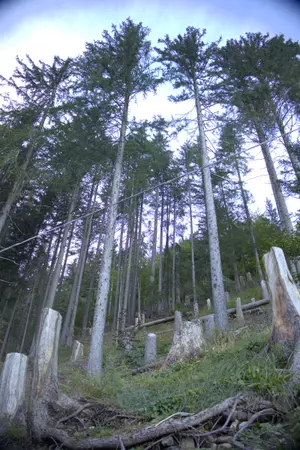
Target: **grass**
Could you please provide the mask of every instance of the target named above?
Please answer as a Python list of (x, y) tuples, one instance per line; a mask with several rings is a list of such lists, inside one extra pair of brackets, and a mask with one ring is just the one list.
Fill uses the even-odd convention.
[[(279, 354), (272, 355), (262, 358), (258, 355), (270, 336), (270, 327), (264, 327), (252, 326), (238, 337), (232, 332), (222, 335), (216, 335), (206, 344), (202, 357), (196, 360), (180, 364), (176, 363), (164, 370), (157, 370), (132, 377), (131, 371), (142, 359), (144, 337), (142, 332), (137, 336), (131, 358), (125, 358), (121, 351), (116, 349), (112, 342), (105, 342), (104, 371), (102, 377), (88, 378), (86, 370), (79, 366), (75, 367), (66, 362), (60, 364), (60, 374), (63, 379), (62, 389), (69, 395), (81, 395), (89, 399), (97, 400), (104, 404), (116, 407), (128, 411), (151, 417), (154, 421), (178, 411), (195, 412), (211, 406), (238, 392), (247, 390), (254, 391), (270, 398), (276, 398), (284, 394), (284, 383), (288, 376), (285, 367), (285, 362)], [(167, 354), (172, 337), (171, 332), (158, 334), (158, 340), (159, 358)], [(60, 356), (61, 361), (66, 356), (64, 352)]]

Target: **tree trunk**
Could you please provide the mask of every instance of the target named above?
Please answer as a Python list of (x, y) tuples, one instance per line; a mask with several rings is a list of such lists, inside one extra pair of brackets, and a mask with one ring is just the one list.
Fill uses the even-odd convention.
[(212, 292), (214, 305), (215, 320), (217, 329), (228, 329), (228, 319), (226, 309), (226, 303), (223, 279), (219, 241), (217, 222), (214, 201), (209, 163), (202, 114), (199, 98), (198, 86), (195, 79), (194, 88), (199, 135), (199, 139), (202, 159), (202, 171), (205, 196), (206, 216), (208, 231), (209, 242), (210, 264), (212, 288)]
[(260, 281), (264, 278), (261, 266), (257, 249), (256, 240), (254, 234), (252, 225), (252, 221), (249, 210), (246, 196), (243, 185), (238, 159), (236, 152), (235, 153), (235, 164), (239, 182), (240, 189), (242, 197), (245, 212), (249, 230), (250, 237), (253, 249), (254, 257), (255, 255), (256, 266)]
[(176, 305), (176, 200), (174, 195), (174, 202), (173, 209), (174, 207), (173, 218), (173, 243), (172, 262), (172, 311), (175, 311)]
[[(44, 111), (37, 129), (31, 129), (31, 141), (29, 144), (25, 159), (25, 160), (21, 166), (18, 170), (18, 179), (14, 183), (12, 188), (4, 205), (2, 208), (0, 215), (0, 235), (2, 241), (4, 227), (13, 205), (20, 195), (24, 182), (29, 163), (30, 163), (37, 143), (37, 138), (36, 134), (43, 129), (45, 123), (48, 115), (49, 109), (49, 105)], [(53, 103), (56, 95), (56, 91), (55, 89), (51, 97), (51, 104)]]
[(158, 287), (158, 291), (159, 301), (161, 301), (162, 297), (162, 291), (163, 271), (163, 264), (162, 266), (163, 258), (163, 230), (164, 210), (164, 192), (162, 188), (162, 203), (161, 207), (160, 228), (160, 243), (159, 252), (160, 250), (159, 257), (159, 274)]
[(280, 116), (280, 113), (278, 112), (272, 99), (270, 101), (271, 108), (275, 119), (282, 138), (285, 147), (288, 154), (299, 185), (300, 185), (300, 166), (295, 154), (294, 150), (293, 145), (288, 135), (286, 134), (283, 122)]
[[(45, 304), (46, 307), (51, 308), (54, 303), (56, 291), (59, 281), (65, 249), (71, 224), (67, 223), (64, 227), (63, 235), (61, 244), (58, 256), (53, 274), (51, 281), (51, 285), (49, 291)], [(67, 222), (71, 222), (73, 212), (75, 208), (78, 196), (79, 189), (79, 185), (77, 183), (73, 191), (68, 213)]]
[[(26, 320), (23, 333), (22, 339), (19, 350), (19, 353), (22, 353), (23, 351), (25, 341), (28, 329), (29, 319), (31, 315), (32, 305), (33, 307), (33, 302), (35, 294), (35, 287), (36, 281), (35, 281), (32, 292), (30, 295), (30, 298), (28, 310), (26, 316)], [(37, 275), (36, 276), (37, 278)]]
[(103, 256), (100, 270), (99, 283), (95, 308), (90, 350), (88, 360), (88, 371), (90, 375), (101, 374), (102, 370), (103, 344), (107, 305), (110, 279), (112, 256), (114, 242), (115, 226), (117, 215), (117, 205), (119, 196), (123, 159), (126, 131), (128, 116), (129, 96), (126, 96), (124, 104), (122, 123), (113, 179), (111, 201), (108, 217), (107, 231), (105, 236)]
[(157, 188), (156, 191), (155, 210), (154, 219), (154, 223), (153, 238), (152, 245), (151, 266), (151, 272), (149, 282), (149, 305), (153, 305), (154, 289), (155, 276), (156, 260), (156, 251), (157, 239), (158, 217), (159, 193), (159, 188)]
[(260, 144), (265, 161), (271, 184), (275, 201), (276, 203), (282, 227), (289, 233), (293, 233), (293, 228), (292, 224), (287, 207), (283, 194), (279, 179), (278, 179), (268, 144), (266, 142), (266, 136), (264, 132), (262, 127), (258, 124), (257, 120), (253, 119), (255, 127), (260, 143)]
[[(135, 256), (133, 266), (133, 279), (132, 286), (133, 284), (132, 295), (132, 312), (131, 317), (132, 323), (134, 319), (134, 315), (136, 311), (136, 304), (137, 288), (139, 280), (139, 271), (140, 253), (140, 249), (142, 245), (142, 228), (143, 206), (143, 193), (141, 196), (140, 208), (137, 211), (136, 225), (135, 246)], [(138, 303), (138, 314), (140, 314), (140, 306)]]
[(14, 305), (10, 318), (6, 331), (3, 341), (0, 354), (0, 361), (2, 360), (5, 352), (11, 330), (12, 324), (14, 320), (18, 304), (19, 304), (21, 293), (17, 296), (17, 299)]
[[(127, 264), (126, 277), (124, 295), (123, 306), (122, 311), (121, 326), (120, 328), (122, 333), (124, 331), (127, 318), (128, 303), (129, 297), (130, 279), (131, 271), (131, 267), (132, 257), (134, 245), (133, 229), (134, 227), (132, 223), (132, 219), (129, 219), (130, 223), (131, 222), (128, 226), (128, 234), (130, 237), (129, 251)], [(130, 208), (130, 217), (132, 214), (131, 208)]]
[(118, 267), (117, 274), (116, 289), (115, 293), (114, 310), (114, 315), (112, 329), (114, 331), (116, 331), (119, 326), (117, 323), (119, 321), (120, 301), (120, 290), (121, 284), (122, 262), (122, 247), (123, 243), (124, 225), (125, 220), (124, 215), (122, 210), (121, 219), (121, 227), (119, 243)]
[[(69, 300), (68, 307), (63, 326), (61, 337), (61, 343), (66, 345), (72, 347), (73, 338), (76, 315), (77, 311), (80, 292), (82, 280), (90, 239), (92, 227), (93, 215), (91, 214), (85, 218), (83, 234), (83, 240), (81, 244), (81, 248), (78, 263), (72, 288), (71, 295)], [(93, 210), (96, 200), (98, 184), (95, 189), (95, 183), (93, 184), (88, 209), (90, 213), (92, 208)], [(92, 206), (91, 207), (92, 199), (95, 190), (95, 194)]]
[(199, 310), (198, 306), (196, 288), (195, 264), (194, 250), (193, 221), (192, 205), (191, 190), (191, 186), (190, 177), (188, 180), (188, 191), (189, 205), (190, 227), (190, 231), (191, 253), (191, 265), (192, 279), (193, 301), (193, 306), (194, 314), (197, 315)]

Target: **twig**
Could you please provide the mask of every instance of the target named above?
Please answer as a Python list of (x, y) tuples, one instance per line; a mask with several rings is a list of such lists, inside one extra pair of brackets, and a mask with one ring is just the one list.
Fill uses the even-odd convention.
[(238, 442), (237, 443), (237, 438), (239, 438), (244, 431), (246, 431), (254, 422), (258, 420), (260, 416), (267, 415), (272, 415), (277, 414), (275, 410), (271, 408), (267, 408), (267, 409), (262, 410), (254, 414), (242, 428), (234, 435), (232, 439), (232, 443), (234, 446), (243, 450), (251, 450), (249, 448)]
[(119, 441), (121, 450), (126, 450), (122, 440), (120, 436), (119, 438)]
[(155, 427), (156, 427), (169, 420), (173, 417), (176, 416), (180, 415), (182, 417), (186, 417), (191, 415), (191, 413), (183, 412), (177, 412), (173, 414), (157, 423), (156, 425), (155, 423)]
[(69, 415), (62, 418), (58, 420), (55, 426), (56, 428), (60, 423), (65, 422), (70, 419), (74, 417), (80, 413), (81, 412), (88, 407), (93, 406), (93, 404), (92, 403), (89, 403), (85, 404), (80, 407), (74, 412)]

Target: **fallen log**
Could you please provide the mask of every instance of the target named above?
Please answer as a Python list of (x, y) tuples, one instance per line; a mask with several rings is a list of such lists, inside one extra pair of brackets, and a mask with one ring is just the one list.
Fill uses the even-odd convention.
[[(151, 326), (174, 321), (174, 316), (168, 316), (168, 317), (149, 322), (144, 322), (146, 323), (142, 324), (137, 328), (134, 326), (127, 327), (126, 330), (130, 330), (135, 328), (137, 330), (141, 329), (145, 327)], [(242, 310), (245, 311), (259, 309), (260, 306), (262, 306), (266, 305), (270, 303), (270, 299), (262, 299), (264, 300), (259, 300), (254, 303), (253, 302), (243, 305), (242, 306)], [(231, 309), (227, 309), (227, 314), (230, 315), (236, 314), (236, 308), (229, 308)], [(197, 319), (204, 321), (212, 315), (210, 314), (210, 315), (201, 316)]]
[(45, 431), (43, 438), (47, 439), (51, 438), (60, 443), (65, 447), (71, 450), (108, 449), (117, 449), (121, 440), (125, 448), (140, 445), (160, 438), (172, 434), (197, 426), (223, 413), (237, 404), (245, 402), (245, 397), (239, 394), (237, 396), (231, 397), (211, 408), (206, 409), (196, 414), (185, 417), (180, 419), (176, 419), (165, 422), (142, 429), (129, 434), (107, 438), (89, 438), (78, 440), (70, 438), (66, 432), (54, 428), (50, 428)]

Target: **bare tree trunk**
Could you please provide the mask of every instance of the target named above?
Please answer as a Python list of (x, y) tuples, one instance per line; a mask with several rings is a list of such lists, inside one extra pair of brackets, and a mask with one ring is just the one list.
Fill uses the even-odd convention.
[(212, 291), (214, 306), (215, 320), (217, 329), (228, 329), (228, 320), (226, 308), (226, 303), (223, 279), (219, 241), (217, 222), (214, 201), (210, 170), (203, 121), (198, 89), (196, 79), (194, 83), (195, 102), (196, 106), (199, 135), (199, 140), (202, 159), (202, 169), (204, 190), (205, 194), (206, 216), (208, 231), (211, 275)]
[(286, 134), (283, 122), (280, 116), (280, 114), (275, 105), (272, 99), (270, 101), (271, 108), (275, 119), (282, 138), (285, 147), (290, 159), (298, 184), (300, 184), (300, 166), (295, 154), (294, 148), (292, 143), (288, 135)]
[(14, 320), (17, 308), (18, 305), (20, 300), (21, 294), (19, 294), (13, 308), (8, 325), (6, 331), (3, 341), (0, 354), (0, 361), (1, 361), (4, 355), (8, 341), (11, 330), (12, 324)]
[[(121, 319), (121, 324), (120, 329), (122, 333), (124, 331), (127, 318), (128, 303), (129, 295), (130, 282), (131, 268), (132, 257), (134, 245), (134, 227), (133, 220), (132, 216), (134, 215), (133, 208), (133, 198), (131, 198), (129, 211), (128, 226), (128, 233), (127, 235), (130, 241), (127, 265), (126, 274), (125, 285), (123, 305)], [(134, 191), (132, 186), (132, 196)]]
[(126, 96), (124, 105), (121, 130), (112, 186), (111, 202), (108, 217), (107, 230), (104, 243), (104, 249), (99, 279), (99, 283), (95, 308), (92, 334), (90, 350), (88, 360), (88, 371), (90, 375), (101, 374), (102, 370), (103, 344), (105, 326), (109, 286), (113, 247), (114, 243), (115, 226), (117, 215), (117, 205), (119, 197), (120, 186), (122, 170), (125, 139), (128, 116), (129, 96)]
[[(132, 311), (131, 318), (133, 322), (134, 317), (136, 310), (136, 300), (137, 288), (139, 277), (139, 269), (140, 253), (140, 249), (142, 245), (142, 228), (143, 206), (143, 193), (141, 196), (140, 206), (137, 210), (136, 224), (135, 245), (135, 256), (133, 266), (133, 281), (132, 283), (133, 287), (132, 292)], [(140, 314), (140, 309), (138, 305), (138, 314)]]
[(239, 182), (240, 189), (242, 197), (245, 212), (249, 230), (250, 237), (253, 249), (253, 251), (256, 263), (256, 266), (260, 281), (264, 279), (262, 269), (261, 267), (258, 253), (257, 248), (255, 236), (253, 230), (252, 221), (249, 210), (246, 196), (243, 185), (238, 159), (236, 152), (235, 153), (235, 164)]
[(119, 301), (120, 297), (121, 276), (122, 268), (122, 247), (123, 243), (124, 225), (124, 214), (121, 214), (121, 227), (119, 245), (118, 266), (117, 274), (116, 289), (115, 293), (114, 310), (114, 316), (112, 328), (113, 331), (116, 331), (117, 327), (117, 321), (119, 320), (118, 316), (120, 309)]
[(123, 312), (124, 294), (126, 282), (126, 277), (125, 273), (126, 269), (126, 264), (128, 259), (129, 239), (130, 237), (129, 226), (127, 227), (126, 240), (125, 247), (122, 265), (119, 294), (118, 309), (117, 319), (116, 334), (116, 341), (118, 341), (119, 332), (122, 328), (122, 316)]
[(28, 310), (26, 316), (25, 326), (24, 327), (22, 339), (19, 350), (19, 353), (22, 353), (23, 351), (25, 340), (27, 333), (28, 329), (29, 319), (31, 315), (32, 305), (33, 307), (33, 302), (35, 294), (37, 281), (37, 275), (35, 275), (35, 280), (34, 285), (32, 291), (30, 295), (30, 298), (28, 306)]
[(175, 311), (176, 303), (176, 200), (174, 195), (173, 212), (173, 242), (172, 263), (172, 311)]
[(266, 142), (266, 136), (262, 128), (254, 118), (254, 122), (255, 128), (257, 133), (267, 169), (269, 176), (273, 192), (274, 197), (282, 226), (289, 233), (293, 233), (293, 226), (289, 214), (280, 183), (273, 162), (268, 144)]
[[(91, 213), (85, 220), (83, 234), (83, 239), (82, 243), (77, 267), (70, 297), (68, 307), (63, 326), (62, 330), (61, 339), (61, 343), (66, 345), (72, 347), (75, 322), (81, 286), (84, 269), (89, 245), (92, 226), (93, 217)], [(93, 184), (88, 209), (89, 213), (94, 208), (96, 200), (98, 185), (95, 189), (95, 184)], [(91, 207), (92, 200), (93, 194), (94, 198), (92, 206)], [(94, 195), (94, 189), (96, 191)]]
[(158, 216), (159, 193), (159, 188), (157, 188), (156, 191), (155, 207), (154, 222), (153, 238), (152, 245), (151, 266), (151, 272), (149, 282), (149, 304), (151, 305), (153, 304), (154, 288), (155, 277), (156, 259), (156, 252), (157, 238)]
[(197, 315), (199, 311), (197, 299), (196, 286), (195, 265), (194, 249), (193, 224), (192, 202), (191, 193), (191, 182), (189, 177), (188, 182), (188, 191), (189, 205), (190, 227), (190, 232), (191, 254), (191, 264), (192, 280), (193, 300), (193, 304), (194, 314)]
[(78, 196), (79, 188), (79, 184), (76, 185), (73, 191), (72, 196), (70, 203), (67, 220), (67, 225), (64, 226), (64, 230), (61, 244), (53, 275), (51, 282), (51, 284), (45, 305), (47, 307), (51, 308), (54, 303), (56, 291), (59, 281), (65, 249), (66, 244), (68, 237), (69, 232), (71, 225), (69, 222), (71, 221), (73, 212), (75, 208)]
[(163, 271), (163, 264), (162, 266), (163, 258), (163, 230), (164, 210), (164, 192), (162, 188), (162, 203), (161, 207), (160, 228), (160, 245), (159, 252), (160, 250), (159, 259), (159, 274), (158, 287), (158, 291), (159, 301), (161, 301), (162, 297), (162, 291)]

